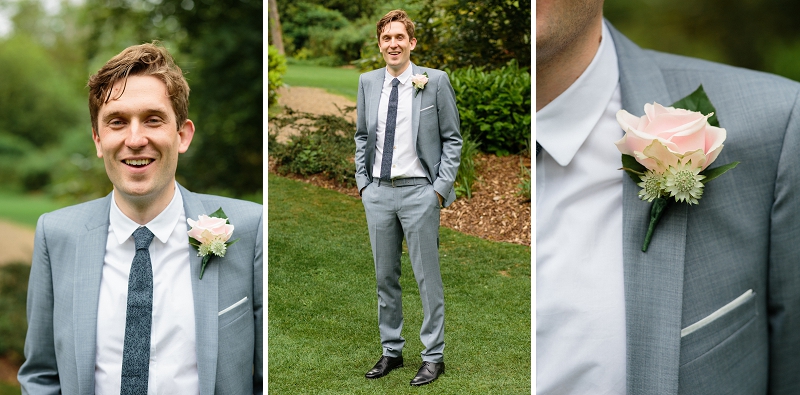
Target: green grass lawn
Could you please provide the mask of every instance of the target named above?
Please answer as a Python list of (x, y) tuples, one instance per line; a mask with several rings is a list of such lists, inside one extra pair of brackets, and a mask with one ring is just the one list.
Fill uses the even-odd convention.
[(530, 247), (487, 241), (442, 228), (440, 254), (446, 306), (445, 355), (446, 373), (432, 384), (417, 388), (408, 385), (421, 363), (420, 353), (424, 348), (419, 339), (422, 311), (417, 288), (407, 255), (402, 258), (402, 279), (405, 322), (403, 335), (406, 339), (405, 366), (380, 379), (368, 380), (363, 377), (381, 355), (378, 327), (374, 269), (363, 207), (360, 200), (307, 184), (271, 175), (268, 182), (268, 243), (268, 374), (270, 394), (391, 394), (414, 393), (443, 394), (529, 394), (531, 390), (531, 252)]
[(31, 227), (35, 227), (39, 216), (44, 213), (58, 209), (65, 206), (54, 201), (43, 195), (27, 195), (2, 192), (0, 195), (0, 218)]
[(283, 78), (284, 83), (289, 86), (297, 86), (322, 88), (331, 93), (341, 95), (355, 102), (357, 93), (358, 83), (360, 72), (355, 69), (336, 68), (294, 63), (287, 64), (287, 71)]

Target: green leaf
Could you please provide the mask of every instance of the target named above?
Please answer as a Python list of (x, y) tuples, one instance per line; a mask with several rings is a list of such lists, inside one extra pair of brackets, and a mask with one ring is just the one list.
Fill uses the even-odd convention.
[(219, 209), (209, 215), (209, 217), (216, 218), (225, 218), (227, 224), (230, 224), (230, 220), (229, 222), (228, 217), (224, 212), (223, 209), (220, 207)]
[(638, 162), (634, 157), (626, 154), (622, 154), (622, 163), (623, 165), (622, 169), (632, 178), (635, 183), (641, 182), (640, 176), (647, 171), (646, 167)]
[(731, 163), (710, 169), (707, 169), (700, 173), (707, 177), (700, 181), (705, 184), (714, 179), (720, 176), (726, 172), (736, 167), (740, 162), (736, 161)]
[(715, 113), (713, 116), (709, 117), (708, 122), (711, 126), (719, 127), (719, 122), (717, 118), (715, 108), (708, 97), (703, 88), (702, 83), (694, 92), (673, 104), (672, 107), (684, 109), (699, 112), (705, 115), (712, 113)]

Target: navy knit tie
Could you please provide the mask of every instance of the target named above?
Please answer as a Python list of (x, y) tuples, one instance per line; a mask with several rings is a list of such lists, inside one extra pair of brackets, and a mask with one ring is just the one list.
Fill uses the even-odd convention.
[(391, 179), (391, 172), (395, 133), (399, 93), (398, 92), (398, 88), (399, 80), (395, 77), (392, 81), (392, 88), (389, 99), (388, 110), (385, 131), (383, 153), (381, 165), (380, 179), (388, 181)]
[(136, 250), (130, 271), (128, 289), (125, 333), (123, 353), (121, 384), (121, 395), (146, 395), (148, 390), (148, 383), (151, 331), (153, 291), (153, 275), (150, 257), (148, 248), (154, 236), (152, 232), (145, 227), (139, 227), (133, 234)]

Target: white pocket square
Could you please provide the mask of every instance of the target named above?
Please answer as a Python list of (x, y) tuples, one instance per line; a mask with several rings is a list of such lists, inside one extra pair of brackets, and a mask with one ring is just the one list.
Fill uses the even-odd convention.
[(735, 308), (743, 304), (756, 295), (751, 288), (738, 297), (724, 306), (702, 319), (681, 330), (681, 338), (682, 338), (703, 327), (709, 324)]
[(244, 298), (230, 306), (224, 309), (218, 313), (218, 317), (232, 310), (236, 307), (242, 304), (247, 301), (248, 297), (246, 295)]
[(434, 105), (430, 105), (432, 106), (429, 106), (425, 108), (420, 110), (420, 112), (421, 112), (425, 111), (434, 107)]

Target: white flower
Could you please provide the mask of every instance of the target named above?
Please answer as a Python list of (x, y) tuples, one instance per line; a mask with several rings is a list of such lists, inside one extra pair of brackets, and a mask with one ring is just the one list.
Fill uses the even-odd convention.
[(642, 182), (636, 184), (642, 188), (638, 195), (641, 199), (650, 202), (657, 198), (661, 197), (664, 192), (664, 187), (666, 180), (663, 174), (659, 174), (652, 170), (648, 170), (641, 178)]
[(665, 191), (678, 202), (684, 201), (690, 204), (697, 204), (703, 193), (703, 184), (701, 180), (705, 179), (705, 176), (699, 174), (702, 169), (699, 167), (693, 167), (691, 161), (684, 164), (677, 164), (676, 167), (670, 166), (667, 172), (665, 172)]
[(198, 256), (205, 256), (210, 253), (220, 257), (224, 257), (227, 249), (225, 242), (220, 239), (216, 239), (208, 243), (204, 243), (199, 246)]

